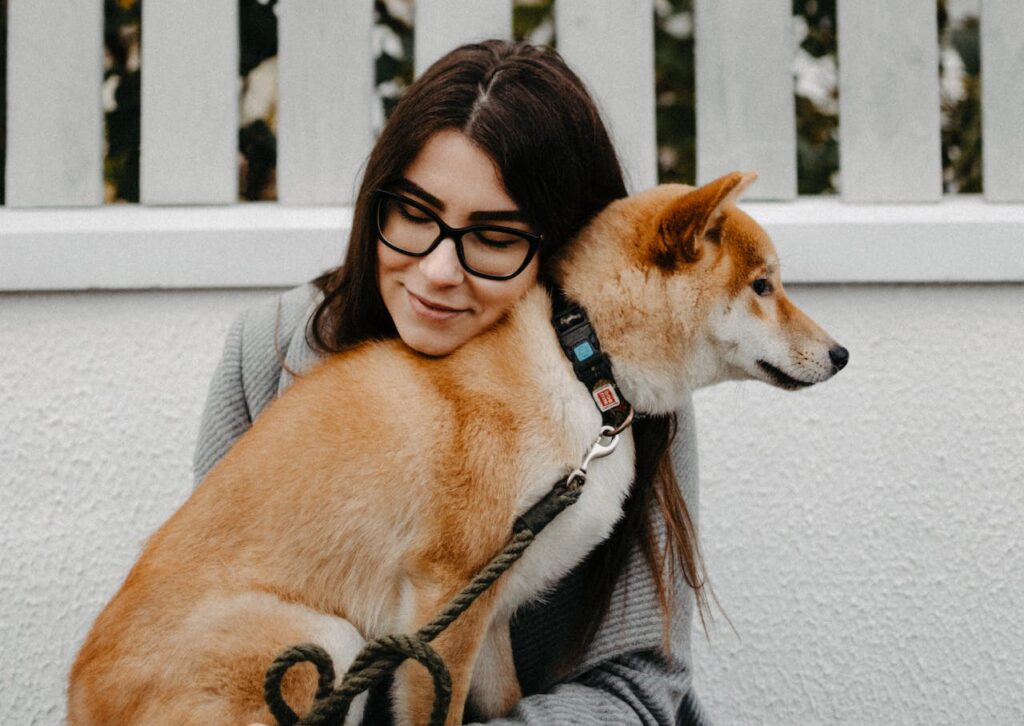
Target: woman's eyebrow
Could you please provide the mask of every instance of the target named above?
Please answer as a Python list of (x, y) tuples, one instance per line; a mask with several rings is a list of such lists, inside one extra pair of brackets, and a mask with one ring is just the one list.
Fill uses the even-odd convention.
[[(468, 221), (510, 221), (527, 222), (526, 215), (519, 210), (493, 210), (489, 211), (474, 211), (468, 216)], [(414, 182), (402, 176), (394, 185), (398, 188), (416, 195), (442, 213), (446, 206), (443, 201), (431, 194)]]
[(495, 210), (493, 211), (474, 211), (468, 217), (469, 221), (514, 221), (527, 222), (525, 214), (519, 210)]
[(440, 211), (444, 211), (445, 205), (441, 200), (434, 196), (412, 181), (403, 177), (397, 181), (395, 186), (403, 190), (416, 195)]

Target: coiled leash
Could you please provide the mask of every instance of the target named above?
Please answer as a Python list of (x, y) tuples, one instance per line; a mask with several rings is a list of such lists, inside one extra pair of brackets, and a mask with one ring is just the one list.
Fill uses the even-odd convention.
[[(413, 659), (425, 667), (433, 678), (434, 698), (429, 725), (443, 726), (451, 700), (451, 678), (447, 667), (430, 643), (520, 558), (539, 533), (562, 511), (576, 502), (582, 493), (590, 463), (612, 453), (618, 445), (620, 434), (633, 422), (633, 409), (621, 394), (612, 376), (610, 363), (603, 353), (589, 320), (581, 307), (557, 291), (553, 295), (553, 326), (578, 378), (586, 384), (602, 416), (602, 431), (585, 453), (579, 466), (555, 484), (548, 493), (515, 521), (512, 536), (505, 548), (488, 563), (461, 592), (448, 603), (437, 618), (410, 635), (387, 635), (368, 642), (353, 661), (340, 685), (334, 689), (335, 671), (331, 658), (323, 648), (311, 643), (297, 645), (284, 650), (266, 671), (263, 698), (280, 726), (333, 726), (342, 724), (355, 697), (376, 684), (408, 659)], [(285, 701), (281, 693), (281, 682), (290, 667), (303, 662), (313, 663), (318, 672), (318, 686), (312, 707), (301, 719)]]

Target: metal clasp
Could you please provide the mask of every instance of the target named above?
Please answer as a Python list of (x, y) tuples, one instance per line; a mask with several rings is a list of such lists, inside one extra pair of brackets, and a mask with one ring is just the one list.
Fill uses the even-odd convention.
[(617, 447), (621, 436), (611, 427), (605, 426), (598, 437), (585, 454), (578, 468), (572, 471), (567, 478), (567, 485), (569, 489), (575, 489), (581, 487), (586, 481), (587, 470), (592, 461), (610, 455)]

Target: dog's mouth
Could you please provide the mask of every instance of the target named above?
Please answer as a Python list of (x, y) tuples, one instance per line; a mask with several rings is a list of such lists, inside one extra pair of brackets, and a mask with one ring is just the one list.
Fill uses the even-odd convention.
[(805, 388), (813, 385), (813, 382), (808, 382), (799, 380), (787, 374), (780, 369), (770, 364), (763, 360), (758, 360), (757, 364), (768, 376), (773, 384), (784, 389), (791, 390), (795, 390)]

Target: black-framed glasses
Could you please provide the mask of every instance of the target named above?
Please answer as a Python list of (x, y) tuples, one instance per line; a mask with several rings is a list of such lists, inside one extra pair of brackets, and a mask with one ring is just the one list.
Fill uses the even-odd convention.
[(450, 227), (428, 207), (415, 199), (378, 188), (375, 192), (377, 202), (375, 215), (377, 238), (391, 249), (410, 256), (421, 257), (428, 255), (445, 239), (453, 239), (460, 264), (469, 273), (479, 277), (494, 280), (507, 280), (516, 276), (525, 269), (540, 247), (542, 236), (505, 226), (481, 224), (458, 228)]

